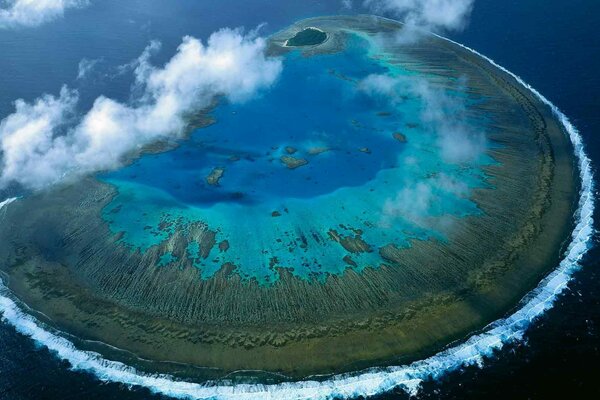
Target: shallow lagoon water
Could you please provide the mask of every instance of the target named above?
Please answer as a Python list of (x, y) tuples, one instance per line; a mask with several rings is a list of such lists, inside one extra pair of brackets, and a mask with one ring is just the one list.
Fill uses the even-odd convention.
[[(262, 283), (272, 283), (279, 278), (274, 266), (288, 268), (298, 277), (324, 279), (331, 274), (341, 274), (348, 268), (379, 267), (381, 257), (372, 250), (391, 242), (408, 248), (412, 239), (446, 239), (442, 232), (422, 222), (427, 219), (447, 216), (462, 217), (479, 213), (477, 205), (469, 199), (472, 189), (488, 186), (481, 168), (494, 162), (486, 155), (464, 163), (449, 163), (443, 158), (436, 133), (423, 128), (424, 100), (407, 89), (397, 88), (397, 98), (363, 89), (364, 80), (373, 75), (428, 80), (427, 76), (387, 62), (385, 57), (373, 58), (373, 43), (355, 34), (344, 52), (306, 57), (298, 50), (286, 55), (284, 72), (276, 84), (257, 98), (240, 104), (222, 103), (212, 113), (216, 121), (213, 125), (195, 131), (173, 151), (146, 155), (126, 168), (101, 176), (102, 180), (116, 186), (119, 195), (104, 209), (103, 216), (114, 232), (124, 232), (122, 242), (143, 251), (168, 239), (176, 226), (202, 221), (217, 232), (217, 242), (227, 241), (229, 249), (226, 253), (215, 247), (206, 260), (199, 258), (197, 243), (191, 243), (186, 252), (205, 279), (214, 276), (224, 263), (234, 263), (243, 279), (255, 279)], [(353, 255), (350, 263), (342, 261), (348, 253), (324, 234), (332, 229), (346, 235), (360, 234), (374, 249)], [(420, 191), (432, 191), (426, 199), (413, 205), (409, 216), (393, 215), (385, 204), (417, 197)], [(298, 233), (304, 243), (303, 250), (292, 251), (290, 244)], [(216, 167), (224, 172), (216, 184), (206, 179)], [(294, 168), (284, 165), (285, 156), (307, 163)], [(167, 267), (172, 258), (166, 253), (159, 265)], [(447, 90), (447, 96), (466, 96), (459, 91)], [(485, 121), (469, 121), (485, 130)], [(448, 185), (422, 183), (444, 180)]]

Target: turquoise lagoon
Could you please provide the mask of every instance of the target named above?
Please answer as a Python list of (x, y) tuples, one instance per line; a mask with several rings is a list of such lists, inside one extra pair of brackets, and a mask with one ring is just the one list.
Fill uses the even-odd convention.
[[(436, 228), (436, 222), (446, 217), (457, 218), (479, 214), (480, 210), (470, 198), (473, 189), (488, 186), (481, 168), (494, 162), (486, 155), (458, 164), (444, 162), (435, 132), (423, 121), (424, 99), (409, 92), (398, 94), (402, 101), (361, 90), (361, 82), (372, 74), (411, 79), (429, 79), (425, 75), (403, 68), (401, 64), (391, 64), (386, 57), (376, 56), (372, 43), (358, 35), (352, 36), (343, 52), (305, 57), (299, 49), (285, 55), (283, 73), (275, 85), (255, 98), (242, 104), (221, 103), (213, 112), (217, 123), (195, 131), (174, 150), (156, 154), (147, 154), (125, 168), (101, 175), (100, 179), (115, 186), (119, 192), (102, 213), (113, 232), (123, 232), (122, 243), (142, 252), (168, 239), (176, 227), (184, 230), (190, 223), (201, 221), (217, 234), (217, 242), (227, 240), (230, 248), (224, 252), (215, 245), (208, 257), (200, 257), (199, 244), (191, 241), (185, 253), (204, 279), (211, 278), (225, 263), (232, 262), (243, 279), (271, 285), (279, 278), (276, 267), (288, 268), (297, 278), (322, 280), (351, 268), (358, 270), (383, 264), (377, 249), (391, 243), (399, 247), (409, 247), (412, 240), (448, 239), (443, 229)], [(327, 234), (332, 229), (342, 236), (358, 236), (371, 246), (369, 250), (352, 254)], [(281, 159), (286, 156), (308, 161), (305, 165), (290, 169)], [(216, 185), (205, 180), (216, 167), (225, 171)], [(160, 267), (170, 267), (178, 259), (167, 252), (160, 259)], [(446, 95), (474, 101), (459, 91), (446, 89)], [(485, 129), (483, 121), (469, 121), (470, 125)]]

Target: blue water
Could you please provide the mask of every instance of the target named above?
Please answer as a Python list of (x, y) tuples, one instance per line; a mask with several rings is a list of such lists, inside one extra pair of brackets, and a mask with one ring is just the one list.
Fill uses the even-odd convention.
[[(201, 221), (217, 233), (217, 242), (228, 240), (230, 247), (226, 253), (214, 248), (204, 259), (198, 256), (198, 243), (190, 239), (185, 256), (199, 269), (202, 278), (210, 278), (226, 263), (233, 263), (242, 277), (266, 284), (278, 280), (277, 266), (287, 268), (297, 277), (323, 280), (329, 275), (343, 273), (348, 267), (359, 271), (367, 267), (378, 267), (384, 262), (376, 250), (390, 243), (400, 247), (408, 247), (413, 239), (426, 240), (432, 237), (445, 240), (444, 232), (422, 222), (432, 218), (473, 215), (480, 211), (469, 198), (470, 190), (486, 185), (480, 167), (492, 161), (485, 157), (467, 164), (450, 164), (443, 160), (436, 133), (426, 130), (421, 120), (424, 106), (420, 97), (407, 91), (401, 103), (387, 95), (369, 93), (361, 89), (361, 82), (371, 75), (429, 79), (372, 55), (374, 44), (356, 35), (350, 38), (343, 53), (305, 57), (297, 50), (285, 57), (283, 72), (275, 86), (244, 104), (220, 104), (213, 113), (217, 123), (196, 131), (175, 150), (143, 157), (131, 165), (99, 177), (117, 188), (118, 196), (104, 209), (103, 216), (114, 232), (124, 232), (122, 243), (144, 251), (169, 239), (177, 228), (186, 231), (192, 223)], [(351, 254), (328, 236), (331, 228), (346, 236), (356, 236), (357, 229), (371, 248), (367, 252)], [(413, 218), (390, 214), (390, 203), (415, 201)], [(291, 152), (293, 157), (305, 159), (309, 164), (291, 169), (280, 160)], [(206, 178), (214, 168), (223, 168), (224, 174), (217, 185), (207, 183)], [(438, 179), (460, 183), (464, 188), (449, 190), (436, 183)], [(178, 260), (167, 253), (158, 264), (164, 266)], [(396, 131), (405, 134), (406, 143), (394, 138)], [(447, 96), (465, 96), (458, 91)], [(343, 260), (350, 255), (353, 264)], [(423, 190), (428, 198), (419, 198)], [(169, 228), (161, 230), (167, 221)]]
[[(94, 2), (91, 8), (69, 13), (66, 19), (37, 29), (13, 32), (0, 32), (0, 88), (0, 111), (3, 116), (12, 112), (12, 100), (21, 97), (33, 99), (43, 92), (57, 93), (63, 83), (79, 86), (88, 102), (100, 94), (126, 99), (132, 77), (112, 77), (113, 68), (138, 56), (150, 39), (158, 38), (166, 42), (165, 57), (171, 53), (183, 34), (205, 37), (211, 32), (223, 26), (253, 26), (268, 21), (267, 31), (274, 31), (302, 17), (341, 12), (341, 1), (206, 0), (202, 1), (175, 0), (171, 1), (106, 0)], [(476, 0), (473, 18), (464, 33), (451, 36), (490, 56), (531, 83), (561, 108), (581, 130), (588, 149), (595, 163), (600, 160), (600, 145), (597, 134), (600, 130), (600, 73), (600, 36), (597, 32), (600, 21), (600, 3), (595, 0), (574, 0), (567, 3), (561, 0)], [(530, 333), (528, 345), (506, 348), (482, 370), (474, 368), (454, 373), (440, 381), (427, 384), (419, 398), (434, 399), (556, 398), (562, 394), (566, 398), (594, 398), (600, 396), (595, 365), (600, 362), (600, 299), (598, 265), (600, 254), (594, 250), (571, 290)], [(119, 384), (101, 382), (87, 374), (69, 371), (69, 365), (4, 324), (0, 324), (0, 398), (4, 400), (55, 399), (116, 399), (120, 400), (162, 398), (142, 389), (132, 389)], [(77, 64), (82, 57), (103, 57), (101, 68), (91, 81), (76, 82)], [(405, 399), (406, 394), (399, 392), (388, 395), (384, 399)]]
[[(360, 43), (357, 37), (355, 42), (344, 55), (323, 56), (307, 58), (296, 52), (285, 59), (283, 76), (276, 85), (258, 98), (245, 104), (221, 104), (212, 115), (216, 118), (216, 124), (197, 131), (175, 151), (145, 157), (129, 167), (104, 176), (107, 181), (125, 180), (164, 191), (181, 203), (203, 207), (208, 207), (223, 202), (250, 204), (270, 202), (275, 203), (288, 198), (310, 198), (331, 192), (344, 186), (361, 186), (374, 178), (379, 170), (394, 167), (401, 145), (395, 144), (392, 134), (399, 124), (399, 118), (378, 118), (375, 114), (378, 100), (357, 91), (354, 84), (331, 75), (337, 73), (356, 81), (370, 74), (384, 73), (387, 69), (366, 58), (367, 43)], [(308, 159), (308, 165), (293, 171), (283, 166), (279, 157), (286, 155), (285, 146), (291, 146), (298, 150), (293, 156)], [(217, 166), (227, 169), (218, 186), (208, 185), (204, 178)], [(374, 156), (357, 157), (357, 152), (368, 144)], [(329, 147), (329, 152), (311, 156), (310, 148)], [(382, 103), (382, 111), (390, 111), (389, 104)], [(382, 135), (376, 134), (377, 129), (388, 134)], [(346, 99), (343, 103), (332, 99)], [(354, 126), (352, 121), (365, 126)]]

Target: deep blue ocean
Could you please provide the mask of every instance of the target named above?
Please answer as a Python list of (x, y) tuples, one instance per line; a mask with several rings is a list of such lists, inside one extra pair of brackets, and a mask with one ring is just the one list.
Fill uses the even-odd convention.
[[(114, 74), (116, 67), (129, 62), (141, 53), (150, 40), (158, 39), (164, 44), (156, 62), (163, 61), (172, 54), (184, 35), (205, 38), (218, 28), (244, 26), (249, 30), (266, 21), (262, 34), (272, 33), (301, 18), (345, 12), (340, 1), (204, 0), (93, 0), (88, 8), (68, 12), (64, 18), (38, 28), (0, 31), (0, 119), (12, 112), (15, 98), (34, 99), (43, 93), (58, 93), (63, 83), (80, 89), (85, 109), (100, 94), (124, 100), (129, 96), (132, 76)], [(596, 0), (476, 0), (470, 23), (463, 32), (447, 35), (490, 57), (531, 84), (562, 110), (580, 130), (594, 165), (598, 165), (600, 158), (600, 2)], [(506, 347), (480, 369), (472, 367), (446, 375), (441, 381), (428, 382), (419, 397), (426, 399), (453, 399), (506, 398), (510, 399), (595, 398), (600, 395), (598, 380), (600, 358), (600, 249), (594, 248), (587, 255), (583, 268), (553, 308), (529, 330), (526, 343)], [(99, 382), (93, 376), (68, 370), (70, 366), (0, 322), (0, 399), (144, 399), (159, 398), (146, 390)], [(78, 65), (82, 58), (101, 59), (89, 79), (76, 81)], [(386, 394), (382, 399), (398, 399), (407, 397), (403, 392)]]

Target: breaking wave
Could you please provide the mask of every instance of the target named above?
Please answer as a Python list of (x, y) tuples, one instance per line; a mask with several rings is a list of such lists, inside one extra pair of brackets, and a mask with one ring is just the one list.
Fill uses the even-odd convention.
[[(105, 359), (98, 353), (79, 350), (70, 341), (46, 328), (32, 316), (22, 311), (0, 279), (0, 310), (3, 320), (13, 326), (19, 332), (47, 348), (58, 357), (69, 362), (73, 370), (92, 373), (100, 380), (145, 387), (153, 392), (184, 399), (329, 399), (376, 395), (397, 388), (402, 388), (411, 394), (417, 394), (423, 380), (435, 379), (448, 372), (470, 365), (481, 365), (485, 357), (490, 357), (505, 345), (523, 339), (524, 333), (536, 318), (552, 307), (558, 295), (564, 291), (574, 272), (580, 268), (580, 261), (589, 248), (593, 234), (594, 190), (593, 174), (590, 161), (585, 152), (581, 136), (565, 115), (547, 99), (517, 76), (476, 51), (458, 43), (450, 41), (485, 59), (496, 67), (509, 74), (551, 108), (553, 112), (563, 125), (573, 144), (579, 165), (581, 184), (579, 204), (575, 216), (576, 226), (572, 234), (572, 240), (559, 267), (541, 281), (537, 288), (524, 297), (516, 311), (508, 317), (493, 322), (481, 333), (473, 336), (464, 342), (443, 351), (429, 358), (403, 366), (373, 369), (355, 373), (335, 376), (324, 381), (304, 381), (269, 385), (251, 384), (226, 385), (222, 383), (196, 383), (181, 381), (167, 375), (153, 375), (144, 373), (122, 363)], [(9, 199), (0, 203), (0, 210), (16, 200)]]

